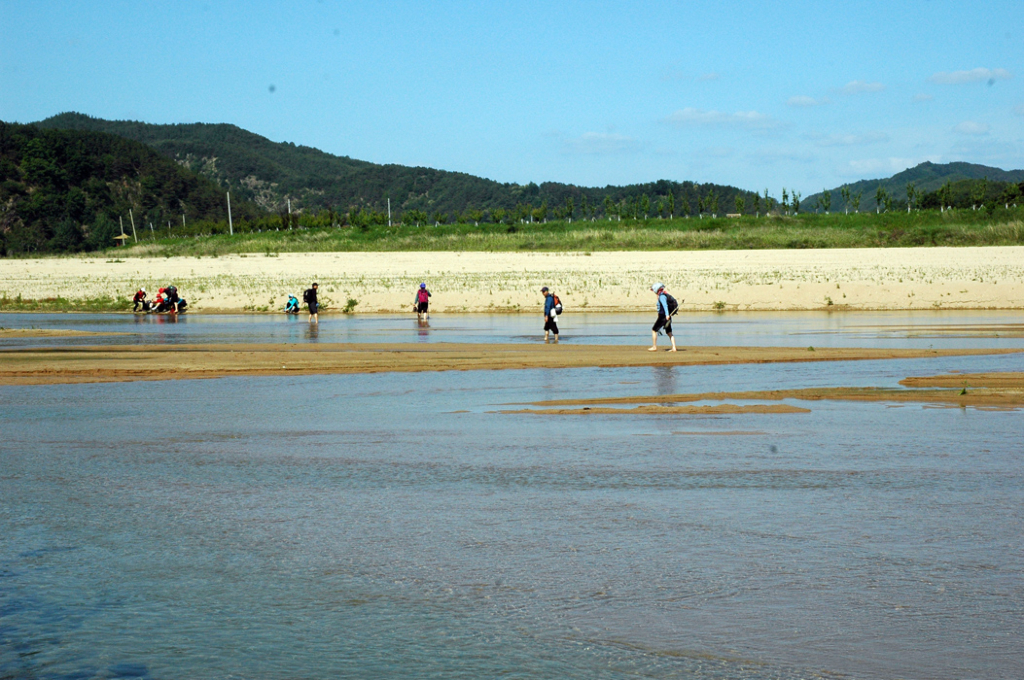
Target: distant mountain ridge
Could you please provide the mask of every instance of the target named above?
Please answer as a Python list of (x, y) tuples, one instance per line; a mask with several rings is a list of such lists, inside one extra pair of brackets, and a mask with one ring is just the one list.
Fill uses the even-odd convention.
[[(328, 209), (344, 212), (365, 207), (378, 211), (386, 210), (388, 197), (396, 214), (412, 210), (453, 215), (473, 210), (510, 209), (527, 204), (537, 207), (545, 203), (554, 208), (564, 205), (570, 197), (578, 208), (585, 199), (592, 206), (600, 206), (607, 195), (615, 204), (648, 196), (652, 204), (671, 193), (677, 202), (676, 214), (697, 214), (699, 202), (714, 190), (720, 214), (734, 212), (737, 195), (746, 199), (746, 212), (753, 212), (755, 193), (727, 185), (666, 180), (625, 186), (585, 187), (553, 182), (523, 184), (502, 183), (464, 173), (392, 164), (384, 165), (330, 154), (314, 148), (287, 142), (275, 142), (231, 124), (190, 124), (158, 125), (132, 121), (110, 121), (77, 113), (62, 113), (34, 124), (41, 128), (102, 132), (140, 142), (267, 211), (286, 212), (290, 200), (292, 210), (315, 212)], [(875, 211), (875, 192), (880, 185), (899, 203), (905, 205), (907, 184), (913, 183), (919, 192), (934, 192), (947, 182), (970, 182), (987, 178), (991, 182), (1024, 182), (1024, 170), (1010, 170), (963, 162), (940, 164), (925, 162), (886, 178), (863, 180), (831, 189), (831, 212), (845, 210), (841, 188), (861, 193), (860, 211)], [(813, 211), (822, 194), (817, 192), (800, 200), (802, 211)]]
[(695, 215), (699, 199), (713, 190), (719, 201), (719, 214), (733, 211), (736, 195), (743, 195), (750, 205), (754, 194), (731, 186), (665, 180), (628, 186), (584, 187), (552, 182), (524, 184), (501, 183), (464, 173), (391, 164), (382, 165), (329, 154), (307, 146), (274, 142), (230, 124), (194, 124), (156, 125), (131, 121), (109, 121), (77, 113), (62, 113), (34, 124), (40, 127), (107, 132), (143, 143), (273, 213), (285, 210), (289, 199), (293, 210), (345, 210), (363, 207), (384, 210), (389, 196), (395, 211), (421, 210), (426, 212), (461, 213), (469, 209), (488, 210), (498, 208), (511, 209), (521, 204), (560, 206), (570, 197), (578, 207), (584, 197), (590, 205), (600, 205), (607, 195), (615, 202), (638, 199), (646, 193), (652, 201), (672, 191), (682, 210), (684, 199)]
[[(938, 164), (926, 161), (887, 178), (865, 180), (843, 185), (832, 190), (831, 211), (843, 211), (845, 207), (840, 190), (845, 187), (855, 194), (862, 191), (860, 211), (874, 211), (876, 207), (875, 192), (879, 186), (889, 192), (898, 203), (906, 204), (906, 189), (911, 182), (919, 192), (935, 192), (947, 182), (953, 183), (965, 180), (979, 180), (986, 179), (993, 182), (1016, 183), (1024, 182), (1024, 170), (1003, 170), (999, 168), (963, 162), (954, 162), (943, 164)], [(812, 210), (822, 196), (820, 191), (801, 200), (801, 209)]]

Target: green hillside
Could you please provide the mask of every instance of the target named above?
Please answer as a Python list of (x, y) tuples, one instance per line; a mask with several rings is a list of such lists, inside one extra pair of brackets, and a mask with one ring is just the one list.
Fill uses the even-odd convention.
[[(987, 166), (962, 162), (939, 164), (925, 162), (887, 178), (866, 180), (844, 185), (831, 190), (830, 212), (842, 212), (848, 208), (853, 211), (853, 205), (848, 206), (843, 196), (843, 189), (847, 188), (854, 195), (861, 193), (859, 211), (875, 212), (878, 205), (876, 198), (879, 186), (891, 196), (894, 205), (905, 210), (907, 202), (907, 186), (913, 184), (916, 191), (925, 194), (936, 192), (948, 182), (957, 185), (957, 196), (970, 195), (974, 181), (988, 180), (985, 190), (988, 200), (996, 200), (1007, 185), (1024, 182), (1024, 170), (1009, 171)], [(801, 208), (806, 211), (814, 211), (823, 193), (816, 193), (801, 200)], [(960, 201), (957, 207), (965, 207), (964, 201)]]
[(753, 194), (734, 187), (663, 180), (644, 184), (590, 188), (551, 182), (522, 184), (501, 183), (463, 173), (397, 165), (379, 165), (284, 142), (278, 143), (229, 124), (197, 124), (155, 125), (130, 121), (109, 121), (75, 113), (64, 113), (37, 123), (42, 128), (99, 131), (118, 135), (143, 143), (251, 201), (270, 212), (283, 212), (290, 198), (293, 210), (309, 213), (330, 210), (340, 213), (363, 209), (383, 212), (390, 197), (393, 213), (424, 212), (421, 221), (436, 221), (435, 214), (458, 217), (468, 212), (524, 209), (527, 214), (546, 205), (552, 218), (567, 208), (571, 198), (574, 216), (606, 214), (605, 197), (617, 205), (629, 203), (632, 211), (646, 194), (651, 215), (655, 213), (660, 198), (667, 201), (670, 194), (676, 205), (673, 214), (698, 214), (699, 201), (713, 194), (717, 199), (717, 213), (734, 212), (737, 194), (746, 197), (748, 207), (753, 205)]
[[(122, 232), (118, 219), (123, 219), (125, 232), (130, 235), (132, 218), (140, 236), (165, 230), (167, 222), (180, 226), (183, 213), (190, 222), (217, 222), (228, 219), (224, 192), (213, 183), (167, 159), (141, 143), (106, 133), (63, 130), (43, 130), (31, 125), (0, 123), (0, 254), (44, 252), (68, 252), (106, 248), (114, 245), (114, 237)], [(234, 219), (253, 219), (261, 213), (255, 205), (238, 200), (233, 206)]]

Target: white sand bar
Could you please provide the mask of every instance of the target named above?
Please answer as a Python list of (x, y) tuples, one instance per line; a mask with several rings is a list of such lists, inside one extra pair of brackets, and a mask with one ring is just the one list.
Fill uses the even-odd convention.
[(358, 301), (356, 312), (409, 311), (417, 285), (424, 280), (432, 291), (431, 308), (438, 312), (538, 311), (540, 286), (548, 285), (560, 295), (568, 311), (649, 311), (655, 303), (648, 287), (655, 281), (664, 282), (686, 310), (805, 310), (846, 308), (868, 310), (930, 309), (1024, 309), (1024, 247), (873, 249), (692, 251), (559, 253), (415, 252), (301, 253), (273, 255), (112, 259), (83, 257), (0, 260), (0, 296), (34, 299), (59, 296), (72, 299), (130, 295), (141, 285), (151, 292), (173, 282), (195, 311), (278, 310), (290, 293), (300, 296), (314, 279), (320, 283), (321, 298), (332, 311), (342, 308), (350, 298)]

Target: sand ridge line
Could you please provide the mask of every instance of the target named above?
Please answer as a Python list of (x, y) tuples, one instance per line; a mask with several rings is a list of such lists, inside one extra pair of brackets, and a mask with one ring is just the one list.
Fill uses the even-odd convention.
[(670, 366), (930, 358), (944, 356), (991, 355), (1024, 352), (1020, 349), (934, 349), (824, 348), (814, 351), (791, 347), (689, 347), (677, 353), (647, 351), (643, 346), (612, 345), (437, 343), (424, 345), (401, 343), (327, 343), (311, 345), (252, 344), (91, 346), (36, 349), (26, 348), (0, 349), (0, 384), (34, 384), (260, 376), (398, 372)]
[[(665, 406), (643, 405), (634, 408), (588, 407), (573, 409), (526, 409), (497, 411), (502, 414), (559, 415), (625, 415), (629, 416), (640, 415), (729, 415), (752, 414), (782, 414), (811, 413), (810, 409), (782, 404), (761, 404), (751, 405), (719, 404), (700, 406)], [(672, 434), (689, 434), (672, 432)]]
[(24, 338), (47, 337), (69, 337), (92, 336), (113, 336), (130, 335), (133, 333), (127, 332), (101, 331), (89, 331), (66, 329), (35, 329), (13, 328), (0, 328), (0, 339), (7, 337)]
[(1024, 390), (1024, 373), (1018, 372), (990, 372), (984, 373), (947, 374), (936, 376), (929, 376), (909, 377), (902, 380), (898, 384), (914, 388), (929, 387), (966, 388), (970, 390), (978, 388), (1007, 389)]
[(868, 387), (801, 388), (784, 390), (724, 392), (601, 398), (570, 400), (556, 400), (532, 402), (533, 406), (548, 407), (557, 412), (557, 407), (595, 405), (591, 408), (603, 408), (618, 404), (668, 404), (705, 401), (741, 400), (746, 401), (779, 401), (789, 399), (805, 401), (842, 401), (911, 403), (989, 407), (994, 406), (1015, 408), (1024, 407), (1024, 381), (1021, 374), (1010, 374), (1018, 377), (1008, 378), (1001, 382), (993, 381), (998, 387), (958, 388), (950, 389), (928, 388), (916, 389)]

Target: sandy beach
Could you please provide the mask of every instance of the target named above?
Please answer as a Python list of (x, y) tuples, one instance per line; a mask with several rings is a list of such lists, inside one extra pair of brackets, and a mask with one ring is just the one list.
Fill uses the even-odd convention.
[(195, 312), (275, 311), (282, 308), (289, 292), (298, 296), (316, 279), (328, 313), (339, 312), (352, 299), (355, 313), (402, 312), (410, 310), (416, 285), (425, 280), (433, 293), (431, 303), (433, 312), (537, 312), (540, 285), (550, 285), (560, 296), (568, 313), (584, 311), (646, 311), (654, 307), (649, 285), (661, 280), (681, 302), (681, 311), (734, 310), (794, 310), (1024, 309), (1024, 247), (1013, 247), (816, 250), (551, 253), (418, 252), (414, 253), (324, 253), (155, 258), (66, 258), (5, 260), (0, 268), (0, 297), (35, 299), (60, 296), (72, 300), (107, 296), (130, 297), (140, 285), (151, 291), (173, 282)]

